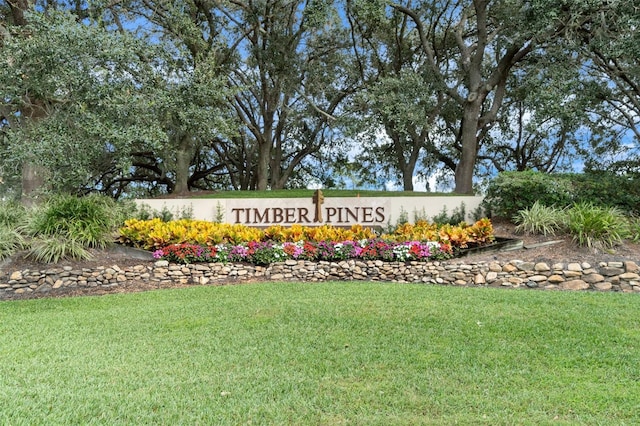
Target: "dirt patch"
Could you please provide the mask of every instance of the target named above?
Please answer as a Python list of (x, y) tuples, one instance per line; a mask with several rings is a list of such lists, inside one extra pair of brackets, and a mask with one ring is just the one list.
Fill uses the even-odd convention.
[(114, 248), (102, 250), (93, 249), (89, 250), (92, 256), (87, 260), (74, 260), (64, 259), (55, 264), (51, 264), (39, 262), (25, 256), (25, 253), (19, 253), (1, 262), (0, 263), (0, 270), (7, 271), (15, 271), (28, 269), (31, 270), (41, 270), (55, 267), (57, 268), (69, 266), (75, 269), (81, 269), (86, 268), (93, 269), (102, 266), (107, 267), (113, 265), (117, 265), (121, 267), (138, 265), (153, 261), (150, 259), (142, 259), (133, 256), (129, 253), (120, 251)]
[(586, 262), (596, 267), (600, 262), (623, 261), (634, 261), (640, 264), (640, 245), (627, 241), (611, 249), (603, 250), (578, 246), (573, 240), (571, 236), (565, 235), (536, 235), (516, 233), (514, 224), (506, 222), (493, 222), (494, 234), (499, 237), (523, 240), (523, 248), (517, 250), (492, 253), (482, 253), (474, 254), (464, 258), (465, 261), (488, 261), (495, 260), (503, 262), (514, 260), (519, 260), (535, 262), (540, 261), (551, 263)]

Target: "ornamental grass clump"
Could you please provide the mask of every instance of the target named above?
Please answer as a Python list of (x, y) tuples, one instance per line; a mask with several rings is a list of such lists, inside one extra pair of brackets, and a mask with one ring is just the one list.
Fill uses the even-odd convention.
[(28, 256), (39, 262), (50, 263), (56, 263), (63, 259), (70, 258), (70, 259), (87, 260), (93, 257), (83, 242), (75, 238), (67, 236), (42, 236), (34, 239), (30, 242), (30, 246), (28, 252)]
[(531, 207), (520, 211), (514, 216), (513, 221), (516, 225), (515, 231), (519, 233), (550, 235), (554, 235), (565, 227), (567, 220), (567, 214), (565, 209), (560, 209), (553, 207), (546, 206), (541, 203), (536, 201)]
[(64, 258), (83, 259), (92, 258), (88, 248), (104, 248), (113, 241), (114, 232), (121, 223), (122, 211), (113, 200), (103, 196), (93, 195), (78, 197), (70, 195), (58, 195), (51, 198), (31, 212), (28, 221), (20, 229), (26, 236), (30, 237), (28, 255), (36, 260), (49, 263), (55, 263)]
[(629, 236), (628, 238), (635, 243), (640, 243), (640, 218), (635, 216), (629, 219)]
[(596, 249), (608, 249), (620, 243), (630, 235), (628, 220), (622, 211), (614, 207), (600, 207), (590, 203), (585, 202), (575, 204), (567, 211), (568, 229), (570, 234), (578, 245)]
[(19, 203), (11, 201), (0, 201), (0, 226), (13, 227), (18, 227), (23, 226), (25, 222), (27, 217), (27, 209)]
[(15, 202), (9, 201), (0, 201), (0, 259), (4, 259), (14, 254), (15, 252), (24, 248), (26, 242), (19, 230), (25, 223), (27, 215), (27, 210), (21, 205)]
[(8, 257), (12, 255), (17, 251), (23, 248), (25, 244), (25, 241), (22, 235), (15, 229), (5, 225), (0, 225), (0, 260)]

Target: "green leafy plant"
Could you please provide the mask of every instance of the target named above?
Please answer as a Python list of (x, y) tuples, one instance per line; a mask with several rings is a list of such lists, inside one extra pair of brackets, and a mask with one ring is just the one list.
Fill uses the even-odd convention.
[(486, 217), (489, 217), (491, 213), (487, 208), (487, 206), (481, 203), (481, 204), (471, 211), (470, 215), (473, 221), (476, 221)]
[(620, 243), (630, 235), (628, 221), (626, 217), (620, 209), (613, 207), (601, 207), (588, 202), (575, 203), (567, 212), (567, 220), (569, 233), (573, 236), (574, 241), (579, 245), (597, 249), (608, 249)]
[(429, 218), (424, 207), (420, 210), (416, 209), (414, 209), (413, 216), (414, 220), (412, 221), (415, 223), (419, 221), (428, 221)]
[(193, 219), (193, 210), (192, 206), (186, 206), (179, 208), (175, 211), (170, 210), (166, 205), (160, 210), (154, 209), (147, 204), (143, 203), (136, 208), (133, 214), (127, 218), (134, 218), (140, 220), (149, 220), (157, 218), (165, 222), (169, 222), (173, 220), (186, 219)]
[(0, 226), (4, 225), (10, 227), (15, 227), (20, 225), (24, 223), (27, 213), (26, 208), (16, 202), (0, 202)]
[(8, 257), (24, 247), (25, 242), (22, 236), (15, 228), (11, 228), (5, 225), (0, 224), (0, 260)]
[(116, 226), (117, 227), (122, 226), (126, 220), (136, 216), (138, 211), (138, 207), (135, 201), (131, 199), (127, 199), (115, 201), (108, 199), (107, 203), (112, 206), (113, 220)]
[(461, 223), (465, 222), (466, 212), (466, 207), (464, 203), (461, 203), (459, 207), (454, 208), (450, 216), (445, 205), (438, 215), (433, 216), (432, 222), (438, 224), (444, 224), (457, 225)]
[(570, 181), (557, 175), (553, 175), (531, 171), (501, 173), (489, 184), (483, 204), (487, 210), (491, 211), (492, 215), (511, 219), (519, 211), (530, 208), (536, 201), (544, 205), (563, 207), (569, 205), (573, 202)]
[(56, 263), (62, 259), (67, 258), (71, 258), (81, 260), (87, 260), (92, 258), (92, 254), (86, 249), (82, 241), (66, 236), (42, 236), (34, 238), (31, 242), (28, 252), (28, 256), (39, 262), (50, 263)]
[(519, 211), (528, 209), (536, 202), (546, 206), (553, 206), (561, 208), (568, 207), (575, 203), (591, 203), (596, 206), (609, 207), (614, 207), (631, 214), (640, 214), (640, 179), (635, 175), (619, 175), (612, 173), (603, 172), (552, 174), (530, 171), (522, 172), (503, 172), (490, 182), (482, 206), (494, 216), (509, 218), (513, 217)]
[(56, 195), (32, 211), (28, 221), (24, 226), (20, 227), (20, 231), (30, 238), (28, 256), (44, 262), (56, 262), (63, 258), (86, 259), (91, 256), (87, 248), (104, 248), (114, 240), (114, 234), (128, 211), (127, 207), (117, 203), (113, 200), (104, 196), (94, 195), (79, 197), (68, 195)]
[(224, 219), (225, 214), (223, 205), (219, 202), (217, 202), (216, 207), (215, 219), (214, 222), (218, 223), (222, 223)]
[(409, 216), (407, 211), (401, 206), (400, 209), (400, 214), (397, 220), (393, 223), (390, 217), (385, 227), (382, 228), (381, 233), (393, 233), (395, 229), (405, 224), (409, 223)]
[(519, 211), (513, 218), (513, 222), (517, 225), (515, 229), (516, 232), (523, 233), (549, 235), (553, 235), (565, 226), (566, 218), (566, 210), (557, 208), (546, 206), (536, 201), (530, 208)]
[(629, 234), (628, 238), (635, 243), (640, 243), (640, 217), (634, 216), (629, 219)]
[(25, 246), (25, 239), (19, 231), (20, 227), (25, 223), (27, 216), (27, 210), (21, 204), (14, 202), (0, 202), (0, 259), (7, 258)]
[(120, 216), (113, 200), (102, 196), (93, 195), (82, 197), (77, 197), (69, 195), (59, 195), (53, 197), (42, 206), (33, 212), (31, 219), (25, 228), (28, 235), (34, 236), (53, 237), (72, 239), (84, 246), (102, 248), (112, 241), (112, 232), (118, 227)]

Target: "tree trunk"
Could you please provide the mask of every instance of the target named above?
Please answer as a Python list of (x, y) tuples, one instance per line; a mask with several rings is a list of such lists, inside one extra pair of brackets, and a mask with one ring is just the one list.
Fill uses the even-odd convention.
[(190, 167), (193, 156), (193, 149), (190, 143), (190, 137), (186, 135), (181, 138), (181, 139), (176, 151), (175, 182), (174, 193), (179, 194), (186, 194), (189, 190)]
[[(21, 203), (27, 206), (34, 205), (39, 197), (45, 191), (45, 178), (48, 170), (43, 166), (29, 160), (24, 160), (22, 164), (21, 195)], [(48, 114), (45, 102), (38, 100), (32, 100), (27, 96), (25, 96), (25, 102), (27, 106), (20, 111), (23, 120), (23, 125), (30, 126), (47, 117)]]
[(269, 168), (271, 153), (271, 144), (270, 140), (266, 142), (262, 141), (259, 146), (257, 169), (257, 179), (256, 190), (265, 190), (268, 188), (269, 178)]
[(399, 143), (396, 146), (398, 158), (398, 164), (401, 170), (403, 181), (403, 191), (414, 191), (413, 176), (416, 166), (418, 156), (420, 149), (421, 142), (417, 142), (414, 138), (412, 141), (412, 151), (408, 161), (406, 159), (404, 155), (403, 150)]
[(26, 162), (22, 164), (22, 180), (21, 203), (26, 206), (32, 206), (37, 203), (39, 197), (42, 193), (44, 186), (46, 169), (40, 166), (30, 162)]
[(455, 193), (473, 195), (473, 177), (477, 154), (477, 138), (478, 122), (481, 110), (481, 102), (477, 99), (473, 101), (465, 103), (461, 128), (460, 140), (461, 144), (461, 155), (455, 171)]
[(281, 132), (282, 132), (280, 121), (274, 130), (274, 143), (271, 151), (269, 163), (270, 165), (270, 188), (278, 190), (284, 188), (284, 182), (286, 182), (286, 177), (282, 176), (283, 159), (282, 150)]
[(403, 180), (403, 190), (406, 191), (414, 191), (413, 180), (413, 170), (408, 170), (408, 168), (406, 168), (402, 170)]
[(387, 134), (392, 140), (396, 158), (396, 164), (402, 175), (403, 187), (403, 191), (414, 191), (413, 177), (420, 149), (424, 141), (421, 136), (413, 135), (411, 138), (411, 153), (408, 160), (405, 157), (405, 146), (406, 142), (403, 143), (402, 137), (395, 131), (390, 123), (385, 124)]

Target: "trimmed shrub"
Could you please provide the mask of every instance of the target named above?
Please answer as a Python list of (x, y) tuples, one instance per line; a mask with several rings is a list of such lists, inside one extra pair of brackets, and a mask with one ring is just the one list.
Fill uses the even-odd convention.
[(483, 206), (493, 216), (512, 218), (520, 211), (530, 209), (536, 201), (543, 206), (562, 208), (568, 207), (575, 203), (587, 202), (601, 207), (615, 207), (630, 214), (635, 213), (640, 213), (640, 178), (633, 175), (617, 175), (605, 172), (578, 174), (549, 174), (531, 171), (522, 172), (502, 172), (489, 185)]
[(523, 172), (502, 172), (490, 183), (483, 203), (493, 216), (508, 218), (513, 218), (519, 211), (531, 208), (536, 201), (545, 206), (552, 206), (563, 207), (569, 205), (573, 202), (570, 183), (568, 179), (554, 175), (531, 171)]
[(604, 207), (615, 207), (620, 210), (629, 214), (636, 214), (640, 213), (640, 179), (635, 175), (620, 175), (604, 172), (591, 172), (593, 173), (569, 175), (571, 179), (575, 202), (578, 203), (585, 202)]

